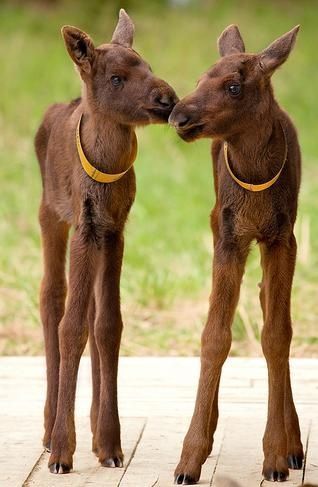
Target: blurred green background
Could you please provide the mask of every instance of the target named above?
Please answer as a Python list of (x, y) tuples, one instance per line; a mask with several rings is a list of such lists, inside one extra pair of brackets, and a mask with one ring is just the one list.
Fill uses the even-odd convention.
[[(260, 50), (299, 22), (301, 29), (295, 49), (286, 64), (274, 77), (276, 96), (293, 118), (298, 128), (303, 155), (303, 177), (296, 233), (299, 248), (293, 295), (294, 337), (292, 351), (294, 355), (314, 355), (318, 350), (317, 327), (318, 239), (318, 142), (317, 131), (318, 105), (318, 73), (317, 40), (318, 1), (278, 1), (130, 0), (120, 2), (103, 0), (78, 1), (68, 0), (37, 2), (12, 2), (1, 0), (0, 4), (1, 78), (0, 117), (0, 231), (1, 238), (0, 293), (0, 354), (43, 353), (42, 333), (38, 310), (38, 292), (41, 275), (40, 237), (37, 214), (40, 197), (40, 176), (33, 148), (33, 138), (46, 106), (57, 101), (67, 101), (80, 95), (80, 83), (62, 42), (59, 28), (64, 24), (75, 25), (89, 32), (97, 44), (110, 40), (120, 7), (126, 8), (136, 24), (135, 48), (151, 65), (156, 74), (168, 81), (182, 97), (194, 88), (197, 79), (218, 57), (215, 40), (228, 23), (239, 23), (248, 51)], [(189, 144), (183, 143), (169, 126), (153, 126), (138, 130), (139, 150), (136, 164), (137, 182), (137, 197), (126, 230), (126, 244), (122, 283), (122, 298), (125, 326), (122, 348), (122, 354), (173, 354), (189, 355), (199, 353), (201, 331), (207, 310), (211, 281), (212, 240), (209, 225), (209, 214), (214, 201), (209, 140)], [(256, 245), (250, 256), (243, 284), (240, 303), (233, 327), (233, 355), (258, 354), (261, 323), (257, 284), (260, 278), (258, 249)]]

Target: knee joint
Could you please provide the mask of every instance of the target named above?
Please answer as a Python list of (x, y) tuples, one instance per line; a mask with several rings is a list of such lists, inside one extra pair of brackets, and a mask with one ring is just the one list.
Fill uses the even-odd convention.
[(231, 335), (231, 331), (228, 327), (227, 329), (218, 330), (218, 332), (212, 334), (208, 331), (204, 331), (202, 335), (201, 343), (202, 347), (201, 357), (205, 359), (211, 360), (212, 359), (217, 361), (221, 366), (227, 357), (231, 347), (232, 336)]
[(264, 327), (261, 340), (263, 352), (266, 358), (275, 360), (286, 359), (289, 355), (289, 351), (292, 335), (292, 329), (290, 324), (281, 329), (274, 326), (269, 327), (268, 325)]
[(116, 320), (104, 319), (100, 317), (96, 319), (94, 329), (94, 334), (97, 346), (102, 348), (105, 343), (108, 346), (113, 343), (117, 343), (121, 336), (123, 325), (120, 315)]

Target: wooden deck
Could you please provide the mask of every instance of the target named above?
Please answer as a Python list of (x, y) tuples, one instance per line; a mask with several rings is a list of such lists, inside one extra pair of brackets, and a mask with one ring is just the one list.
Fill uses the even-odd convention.
[[(80, 369), (76, 406), (77, 448), (74, 460), (74, 471), (68, 475), (53, 475), (48, 472), (47, 466), (48, 454), (41, 449), (42, 425), (42, 413), (45, 389), (44, 361), (43, 357), (29, 358), (2, 357), (0, 361), (0, 487), (32, 486), (37, 487), (78, 487), (82, 486), (111, 487), (167, 487), (173, 485), (173, 472), (181, 450), (182, 441), (192, 413), (199, 370), (199, 358), (121, 358), (119, 378), (119, 402), (122, 427), (122, 439), (125, 456), (125, 465), (123, 469), (108, 469), (100, 467), (95, 457), (90, 451), (91, 439), (88, 415), (90, 404), (90, 366), (88, 357), (83, 357)], [(263, 359), (246, 359), (232, 358), (227, 361), (223, 373), (220, 394), (220, 419), (213, 452), (203, 467), (200, 486), (227, 487), (231, 485), (224, 477), (235, 479), (243, 487), (256, 487), (261, 484), (262, 446), (262, 436), (265, 425), (267, 394), (267, 374)], [(318, 484), (318, 360), (308, 359), (294, 359), (291, 363), (295, 399), (300, 418), (304, 444), (306, 448), (306, 464), (303, 471), (291, 471), (290, 478), (284, 485), (288, 487), (301, 485), (304, 481)], [(262, 487), (274, 485), (263, 481)]]

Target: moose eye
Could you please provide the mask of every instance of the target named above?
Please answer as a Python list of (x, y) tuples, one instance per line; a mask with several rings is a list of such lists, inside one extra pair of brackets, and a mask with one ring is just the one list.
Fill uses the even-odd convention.
[(113, 76), (112, 75), (111, 80), (112, 85), (117, 87), (118, 86), (122, 83), (122, 78), (118, 76)]
[(234, 97), (239, 95), (241, 92), (241, 85), (239, 84), (231, 84), (230, 86), (229, 84), (228, 90), (230, 94), (230, 95)]

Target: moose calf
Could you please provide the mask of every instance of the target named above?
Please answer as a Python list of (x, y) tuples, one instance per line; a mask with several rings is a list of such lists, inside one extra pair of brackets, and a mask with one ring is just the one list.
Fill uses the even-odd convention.
[[(89, 36), (75, 27), (65, 26), (62, 31), (67, 50), (78, 70), (83, 82), (82, 98), (67, 104), (56, 104), (49, 108), (36, 135), (35, 144), (43, 181), (43, 196), (39, 214), (44, 255), (44, 275), (41, 288), (40, 307), (44, 330), (47, 370), (47, 394), (45, 408), (45, 425), (44, 446), (51, 450), (49, 468), (52, 473), (66, 473), (70, 471), (75, 446), (74, 405), (76, 384), (79, 362), (89, 334), (92, 364), (93, 396), (91, 411), (91, 426), (93, 437), (93, 448), (102, 465), (109, 467), (119, 467), (123, 464), (117, 403), (117, 369), (122, 326), (119, 289), (124, 243), (123, 233), (126, 220), (135, 196), (135, 176), (133, 165), (137, 150), (135, 126), (166, 122), (177, 100), (174, 90), (165, 82), (154, 76), (149, 65), (132, 48), (134, 26), (125, 11), (121, 9), (118, 23), (110, 43), (95, 48)], [(70, 262), (67, 305), (65, 310), (66, 285), (65, 261), (69, 227), (74, 229), (70, 246)]]
[(189, 141), (204, 137), (213, 137), (212, 151), (216, 200), (211, 216), (211, 224), (214, 240), (213, 283), (207, 322), (202, 335), (201, 371), (194, 414), (184, 443), (180, 462), (175, 471), (175, 483), (189, 485), (199, 480), (202, 465), (211, 451), (218, 418), (218, 391), (222, 366), (229, 352), (231, 344), (231, 328), (247, 257), (251, 242), (256, 239), (260, 246), (263, 275), (260, 293), (260, 298), (264, 321), (262, 336), (262, 347), (268, 364), (269, 388), (268, 417), (263, 442), (264, 455), (263, 474), (266, 480), (282, 481), (288, 478), (288, 468), (301, 469), (303, 460), (303, 449), (300, 438), (299, 423), (292, 396), (289, 367), (289, 352), (292, 333), (290, 310), (290, 297), (296, 257), (296, 243), (293, 231), (297, 209), (297, 200), (300, 182), (300, 151), (295, 128), (289, 117), (279, 106), (274, 97), (271, 76), (277, 68), (285, 62), (294, 44), (299, 27), (295, 28), (274, 42), (259, 54), (247, 54), (238, 28), (232, 24), (221, 35), (218, 41), (219, 52), (222, 58), (201, 77), (195, 91), (181, 100), (174, 109), (169, 120), (183, 139)]

